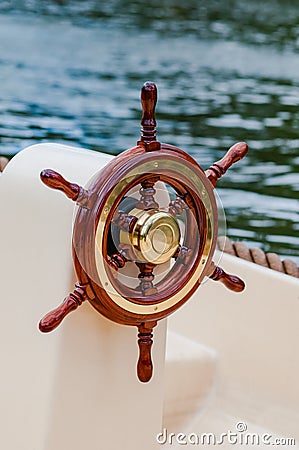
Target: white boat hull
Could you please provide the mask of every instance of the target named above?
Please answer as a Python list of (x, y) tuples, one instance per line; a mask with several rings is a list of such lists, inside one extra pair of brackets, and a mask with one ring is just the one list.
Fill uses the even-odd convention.
[[(12, 450), (94, 450), (98, 449), (151, 450), (162, 445), (169, 448), (194, 447), (192, 443), (181, 444), (176, 440), (178, 433), (213, 433), (217, 436), (230, 430), (235, 431), (238, 423), (245, 423), (250, 433), (266, 432), (278, 437), (299, 439), (299, 353), (297, 349), (299, 340), (299, 280), (223, 254), (220, 265), (227, 271), (243, 278), (247, 286), (244, 294), (235, 294), (210, 280), (204, 283), (189, 302), (169, 319), (165, 382), (164, 377), (166, 322), (162, 322), (155, 331), (153, 354), (155, 369), (153, 380), (147, 384), (139, 383), (134, 372), (137, 357), (136, 330), (109, 322), (98, 314), (87, 304), (71, 315), (55, 333), (45, 336), (38, 333), (37, 324), (44, 313), (56, 306), (73, 287), (74, 277), (70, 252), (73, 205), (62, 194), (46, 189), (39, 180), (40, 170), (47, 168), (58, 170), (67, 178), (83, 184), (113, 157), (107, 155), (58, 145), (41, 144), (27, 149), (19, 154), (8, 164), (0, 178), (1, 209), (0, 228), (3, 237), (0, 258), (2, 325), (0, 329), (1, 354), (0, 413), (1, 425), (0, 448)], [(169, 434), (163, 445), (164, 431)], [(170, 445), (169, 432), (174, 435)]]

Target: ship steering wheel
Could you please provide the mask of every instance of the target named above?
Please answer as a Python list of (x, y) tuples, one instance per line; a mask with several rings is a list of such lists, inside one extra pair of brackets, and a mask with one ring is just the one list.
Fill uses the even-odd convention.
[(245, 143), (236, 143), (223, 158), (204, 171), (194, 159), (182, 150), (169, 144), (160, 143), (156, 138), (155, 108), (157, 100), (157, 89), (154, 83), (148, 82), (142, 87), (141, 98), (143, 112), (141, 124), (141, 137), (136, 146), (122, 153), (116, 157), (94, 176), (87, 186), (83, 187), (65, 180), (62, 175), (48, 168), (41, 172), (41, 179), (48, 187), (62, 191), (77, 204), (72, 243), (74, 264), (78, 279), (74, 291), (66, 297), (60, 306), (46, 315), (39, 323), (41, 332), (49, 332), (56, 328), (67, 314), (74, 310), (86, 300), (100, 313), (116, 323), (138, 327), (139, 360), (137, 366), (139, 381), (146, 382), (152, 377), (153, 366), (151, 356), (151, 348), (153, 341), (153, 329), (159, 321), (174, 312), (188, 300), (206, 277), (223, 282), (226, 287), (239, 293), (246, 286), (240, 278), (227, 274), (212, 261), (216, 246), (218, 225), (217, 209), (214, 191), (217, 181), (233, 163), (244, 157), (248, 149)]

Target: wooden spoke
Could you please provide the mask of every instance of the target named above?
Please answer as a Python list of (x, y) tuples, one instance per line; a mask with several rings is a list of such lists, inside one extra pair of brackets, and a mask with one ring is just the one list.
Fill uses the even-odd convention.
[(86, 290), (88, 285), (83, 285), (79, 283), (76, 283), (75, 290), (66, 297), (61, 305), (56, 308), (43, 317), (39, 323), (39, 328), (41, 332), (46, 333), (54, 330), (70, 312), (76, 309), (88, 298)]
[(142, 182), (141, 183), (142, 188), (139, 190), (141, 197), (139, 201), (136, 206), (137, 208), (145, 210), (152, 209), (159, 209), (159, 204), (155, 201), (154, 196), (156, 194), (156, 190), (154, 188), (155, 183), (159, 180), (159, 176), (154, 176), (152, 177), (147, 179)]
[(235, 292), (241, 292), (245, 289), (245, 284), (243, 280), (242, 280), (238, 277), (234, 275), (228, 274), (221, 268), (218, 266), (213, 266), (215, 267), (213, 273), (208, 277), (215, 281), (219, 281), (224, 284), (224, 286), (231, 290)]
[(155, 277), (153, 273), (153, 271), (155, 267), (155, 265), (150, 263), (137, 263), (135, 264), (139, 267), (140, 273), (138, 276), (140, 283), (138, 287), (137, 288), (138, 291), (141, 291), (143, 296), (149, 296), (157, 293), (157, 288), (154, 286), (153, 281)]
[(235, 144), (230, 148), (222, 159), (214, 163), (209, 169), (205, 171), (206, 176), (214, 187), (216, 187), (216, 183), (226, 172), (234, 163), (245, 157), (248, 151), (248, 145), (244, 142), (240, 142)]
[(59, 190), (63, 192), (67, 197), (76, 202), (82, 206), (87, 207), (89, 198), (88, 191), (81, 186), (75, 183), (71, 183), (65, 179), (57, 172), (51, 169), (44, 169), (40, 174), (41, 181), (47, 186), (53, 189)]
[(115, 253), (117, 254), (113, 254), (108, 260), (108, 264), (115, 270), (119, 270), (117, 269), (123, 268), (127, 261), (126, 257), (123, 254), (119, 253)]
[(124, 231), (129, 232), (130, 230), (137, 220), (138, 219), (134, 216), (127, 214), (123, 211), (119, 210), (117, 210), (114, 214), (112, 221), (114, 225), (115, 225)]
[(139, 142), (138, 140), (138, 145), (141, 145), (145, 147), (146, 151), (152, 151), (160, 149), (160, 143), (156, 139), (156, 130), (155, 109), (157, 101), (157, 89), (156, 85), (152, 82), (146, 82), (143, 86), (141, 92), (141, 100), (143, 113), (141, 123), (141, 137)]
[(179, 245), (177, 250), (173, 257), (176, 260), (184, 265), (188, 265), (190, 259), (191, 253), (191, 249), (187, 247)]
[(174, 216), (175, 217), (178, 215), (182, 214), (183, 210), (188, 209), (188, 205), (186, 203), (183, 196), (177, 196), (176, 200), (170, 202), (169, 205), (168, 212)]
[(137, 373), (138, 377), (141, 382), (147, 382), (151, 379), (153, 371), (153, 367), (151, 355), (151, 349), (153, 342), (153, 334), (152, 332), (154, 327), (156, 326), (157, 322), (151, 322), (147, 323), (141, 323), (138, 327), (138, 339), (139, 353), (139, 357), (137, 365)]

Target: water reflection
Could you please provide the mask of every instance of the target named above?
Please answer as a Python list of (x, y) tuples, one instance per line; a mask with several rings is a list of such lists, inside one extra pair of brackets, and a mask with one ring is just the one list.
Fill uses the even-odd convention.
[(160, 96), (157, 116), (160, 140), (180, 146), (193, 155), (205, 168), (223, 155), (224, 150), (239, 140), (246, 140), (250, 148), (247, 160), (234, 167), (218, 185), (227, 215), (229, 236), (286, 255), (299, 255), (298, 221), (299, 161), (299, 113), (297, 40), (299, 8), (293, 1), (259, 2), (232, 1), (186, 2), (160, 0), (146, 4), (140, 1), (62, 1), (43, 2), (27, 0), (0, 2), (0, 75), (1, 87), (0, 110), (0, 154), (12, 155), (29, 144), (49, 140), (77, 145), (115, 154), (134, 144), (139, 132), (140, 107), (139, 90), (144, 80), (151, 79), (158, 84)]

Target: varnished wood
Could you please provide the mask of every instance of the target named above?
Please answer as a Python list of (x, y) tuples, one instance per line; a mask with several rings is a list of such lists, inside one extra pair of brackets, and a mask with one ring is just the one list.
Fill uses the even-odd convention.
[(179, 245), (177, 250), (174, 256), (175, 259), (181, 262), (186, 266), (189, 264), (191, 255), (192, 253), (191, 249), (184, 246)]
[(160, 143), (156, 139), (156, 128), (155, 109), (157, 101), (157, 89), (156, 85), (152, 82), (146, 82), (143, 86), (141, 92), (141, 101), (143, 113), (141, 123), (141, 137), (139, 142), (138, 140), (138, 145), (142, 145), (148, 151), (160, 150)]
[(228, 274), (221, 268), (219, 266), (215, 266), (215, 268), (213, 272), (209, 277), (213, 280), (215, 281), (219, 281), (224, 284), (224, 286), (228, 288), (230, 290), (236, 292), (242, 292), (245, 288), (245, 284), (243, 280), (242, 280), (238, 277), (234, 275)]
[(147, 143), (156, 140), (156, 128), (155, 109), (157, 101), (157, 89), (155, 84), (151, 82), (146, 82), (143, 86), (141, 92), (141, 101), (143, 113), (141, 123), (142, 128), (141, 130), (142, 134), (141, 136), (141, 140)]
[(67, 197), (76, 202), (82, 206), (87, 206), (88, 200), (88, 192), (81, 186), (75, 183), (72, 183), (66, 180), (62, 175), (55, 171), (51, 169), (45, 169), (40, 173), (40, 177), (43, 183), (47, 186), (53, 189), (62, 191)]
[[(73, 252), (74, 262), (79, 280), (88, 279), (94, 293), (94, 298), (89, 301), (101, 314), (116, 322), (129, 325), (137, 324), (147, 320), (147, 315), (129, 313), (115, 304), (106, 288), (102, 284), (96, 269), (95, 256), (95, 232), (99, 218), (104, 208), (107, 197), (111, 191), (133, 168), (145, 163), (158, 162), (166, 159), (183, 162), (194, 171), (194, 175), (200, 177), (206, 188), (211, 200), (215, 226), (217, 222), (217, 209), (216, 202), (213, 196), (213, 190), (203, 171), (190, 155), (175, 147), (163, 143), (159, 152), (148, 152), (142, 147), (136, 147), (121, 154), (112, 160), (100, 173), (89, 187), (90, 199), (90, 210), (79, 208), (74, 226), (73, 245)], [(183, 245), (190, 250), (189, 270), (183, 268), (183, 261), (179, 262), (163, 281), (159, 282), (159, 289), (157, 293), (146, 297), (141, 293), (140, 297), (136, 296), (136, 290), (123, 285), (121, 281), (115, 275), (115, 270), (111, 268), (110, 282), (121, 295), (134, 303), (143, 304), (154, 304), (158, 302), (162, 302), (176, 294), (189, 280), (198, 265), (206, 240), (206, 212), (199, 196), (191, 190), (189, 196), (188, 179), (181, 173), (168, 171), (162, 174), (157, 165), (156, 173), (144, 174), (129, 181), (112, 207), (106, 219), (107, 223), (104, 232), (101, 248), (104, 258), (108, 263), (109, 257), (107, 252), (109, 239), (111, 239), (109, 232), (109, 221), (113, 220), (115, 212), (122, 199), (135, 186), (156, 174), (161, 181), (173, 187), (181, 197), (189, 199), (186, 214), (194, 217), (194, 223), (196, 230), (191, 229), (186, 233)], [(151, 314), (152, 320), (159, 320), (169, 315), (185, 303), (198, 287), (205, 274), (204, 272), (188, 293), (183, 294), (179, 302), (168, 309)], [(217, 240), (213, 240), (210, 253), (207, 258), (207, 266), (213, 255)], [(109, 264), (107, 264), (107, 273), (109, 274)], [(105, 184), (101, 181), (105, 179)], [(86, 245), (82, 245), (85, 241)]]
[(153, 271), (155, 267), (155, 265), (154, 264), (146, 263), (136, 263), (140, 270), (140, 274), (138, 276), (139, 281), (140, 279), (140, 283), (137, 289), (141, 291), (143, 296), (145, 297), (150, 296), (157, 293), (157, 289), (154, 285), (153, 282), (155, 277), (154, 276)]
[(182, 197), (177, 196), (176, 200), (170, 202), (168, 211), (171, 214), (175, 217), (178, 215), (182, 214), (183, 210), (187, 209), (188, 207), (188, 205), (187, 205)]
[(108, 264), (114, 269), (117, 270), (123, 267), (127, 261), (127, 260), (122, 254), (118, 253), (117, 254), (113, 254), (108, 260)]
[(140, 196), (141, 196), (139, 201), (136, 205), (136, 209), (137, 208), (145, 210), (153, 209), (157, 209), (159, 208), (159, 204), (155, 201), (154, 196), (156, 194), (156, 190), (154, 188), (155, 183), (159, 180), (159, 176), (152, 176), (147, 179), (141, 182)]
[[(213, 266), (212, 259), (216, 245), (218, 220), (216, 200), (213, 191), (217, 181), (233, 163), (242, 158), (247, 153), (247, 145), (243, 143), (235, 144), (222, 159), (214, 164), (205, 172), (192, 157), (179, 148), (166, 144), (160, 144), (156, 138), (155, 108), (157, 99), (157, 90), (154, 83), (146, 82), (142, 89), (141, 98), (143, 111), (141, 125), (141, 137), (136, 147), (128, 150), (116, 157), (94, 177), (87, 192), (83, 187), (67, 181), (58, 173), (49, 169), (41, 172), (41, 179), (49, 187), (60, 190), (79, 205), (73, 229), (73, 254), (74, 264), (79, 282), (74, 292), (67, 297), (61, 306), (47, 315), (40, 323), (40, 331), (47, 332), (53, 330), (67, 314), (77, 308), (86, 298), (96, 310), (109, 319), (120, 324), (138, 326), (138, 343), (140, 352), (137, 367), (138, 378), (143, 382), (149, 381), (152, 375), (153, 367), (151, 358), (152, 330), (156, 323), (181, 307), (192, 295), (200, 285), (205, 276), (221, 281), (230, 289), (240, 293), (244, 288), (244, 283), (237, 277), (225, 273), (221, 268)], [(158, 180), (174, 189), (177, 194), (177, 199), (169, 204), (168, 211), (175, 217), (184, 212), (186, 231), (174, 256), (176, 260), (164, 277), (155, 286), (154, 264), (138, 262), (132, 244), (117, 244), (117, 239), (111, 243), (112, 228), (129, 232), (134, 223), (135, 218), (118, 209), (124, 198), (141, 185), (140, 198), (135, 207), (143, 210), (159, 210), (160, 206), (155, 199), (155, 184)], [(133, 260), (140, 268), (139, 286), (135, 288), (123, 284), (122, 277), (117, 276), (117, 271)], [(97, 269), (96, 252), (103, 260), (105, 275), (104, 280)], [(118, 303), (115, 295), (111, 295), (109, 284), (123, 301)], [(140, 307), (133, 309), (132, 304), (145, 305), (150, 308), (144, 312)], [(167, 302), (165, 308), (157, 306), (176, 296), (175, 303)], [(204, 205), (203, 197), (209, 198), (208, 215)], [(114, 192), (113, 202), (109, 201), (111, 192)], [(99, 225), (101, 242), (97, 233)], [(129, 301), (130, 307), (125, 305)]]
[(46, 333), (50, 332), (57, 328), (64, 318), (71, 312), (78, 308), (87, 297), (86, 286), (76, 283), (75, 290), (66, 297), (61, 305), (44, 316), (39, 323), (39, 328), (41, 332)]
[(216, 162), (205, 172), (207, 177), (210, 181), (214, 187), (216, 187), (216, 183), (218, 179), (222, 177), (231, 166), (231, 165), (240, 160), (247, 154), (248, 150), (248, 145), (244, 142), (240, 142), (235, 144), (230, 148), (222, 159)]
[(153, 365), (151, 355), (151, 349), (153, 342), (153, 334), (152, 332), (155, 325), (156, 327), (156, 322), (151, 322), (147, 323), (141, 323), (138, 328), (138, 335), (139, 357), (137, 365), (137, 373), (138, 377), (141, 382), (147, 382), (151, 379), (153, 371)]
[(137, 218), (134, 216), (127, 214), (121, 210), (117, 210), (114, 215), (112, 221), (112, 222), (122, 230), (128, 232), (134, 224), (136, 222)]

